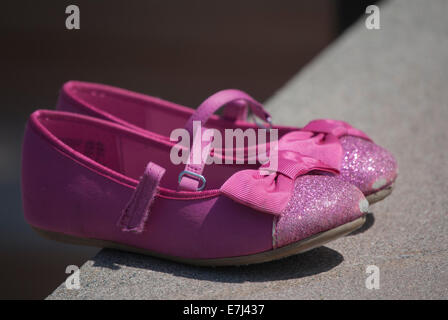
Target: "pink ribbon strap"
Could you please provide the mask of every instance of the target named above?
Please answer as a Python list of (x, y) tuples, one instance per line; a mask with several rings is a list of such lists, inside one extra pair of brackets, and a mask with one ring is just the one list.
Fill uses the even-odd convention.
[(223, 119), (224, 118), (230, 121), (235, 121), (240, 120), (245, 121), (248, 117), (248, 105), (246, 101), (240, 100), (241, 101), (236, 101), (232, 104), (225, 106), (221, 115)]
[(226, 89), (218, 92), (209, 97), (197, 108), (194, 114), (190, 117), (185, 126), (185, 128), (189, 131), (191, 138), (193, 135), (193, 121), (200, 121), (202, 126), (204, 126), (208, 119), (219, 109), (225, 106), (235, 108), (238, 110), (244, 109), (244, 106), (247, 105), (255, 115), (265, 122), (270, 122), (271, 116), (262, 106), (262, 105), (247, 94), (239, 90), (233, 89)]
[[(180, 178), (178, 187), (179, 191), (200, 191), (205, 187), (206, 181), (202, 174), (206, 163), (210, 154), (213, 138), (213, 131), (208, 131), (212, 134), (203, 141), (203, 136), (207, 129), (202, 127), (200, 132), (198, 127), (195, 133), (192, 146), (189, 151), (189, 156), (183, 174)], [(193, 174), (203, 177), (204, 181), (201, 181), (196, 177), (190, 175)], [(199, 186), (200, 181), (202, 186)]]
[(165, 169), (150, 161), (147, 165), (138, 185), (125, 209), (124, 210), (118, 224), (122, 231), (129, 232), (142, 233), (144, 230), (144, 226), (150, 212), (150, 207), (153, 202), (157, 192), (158, 186), (165, 172)]
[[(281, 215), (288, 202), (291, 195), (294, 189), (294, 182), (297, 177), (304, 175), (312, 171), (319, 171), (328, 172), (334, 174), (338, 173), (337, 169), (320, 160), (304, 155), (296, 150), (297, 144), (293, 142), (300, 138), (304, 146), (311, 147), (317, 143), (322, 142), (317, 139), (310, 139), (310, 132), (291, 132), (280, 139), (278, 145), (278, 150), (276, 158), (271, 158), (269, 162), (261, 166), (259, 170), (243, 170), (236, 173), (229, 178), (223, 185), (220, 190), (225, 195), (238, 202), (264, 212), (276, 215)], [(338, 144), (321, 149), (321, 153), (331, 152), (332, 148)], [(277, 168), (273, 168), (272, 162), (277, 163)], [(266, 174), (265, 171), (272, 172), (271, 174)]]

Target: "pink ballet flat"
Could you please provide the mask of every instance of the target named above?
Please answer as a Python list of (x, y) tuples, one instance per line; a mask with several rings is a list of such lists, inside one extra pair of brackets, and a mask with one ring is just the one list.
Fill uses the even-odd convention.
[[(177, 144), (157, 135), (150, 135), (101, 119), (66, 112), (38, 110), (30, 116), (24, 137), (22, 167), (22, 190), (24, 214), (28, 223), (41, 234), (52, 239), (119, 249), (142, 253), (191, 264), (216, 266), (249, 264), (270, 261), (306, 251), (353, 231), (363, 224), (368, 204), (362, 192), (351, 184), (333, 176), (338, 170), (321, 161), (288, 149), (288, 133), (279, 140), (278, 170), (266, 176), (259, 169), (269, 168), (269, 162), (262, 165), (205, 165), (196, 177), (183, 164), (175, 165), (170, 159), (170, 152)], [(154, 118), (138, 117), (121, 106), (113, 112), (124, 119), (133, 120), (134, 124), (146, 125), (152, 122), (154, 128), (166, 134), (166, 128), (157, 117), (179, 107), (173, 105), (171, 109), (149, 108)], [(94, 99), (110, 101), (99, 93), (89, 91), (88, 95)], [(131, 97), (127, 97), (130, 106), (138, 107)], [(202, 182), (199, 176), (207, 180), (205, 185), (197, 185)], [(160, 105), (169, 104), (161, 100)]]
[[(270, 124), (271, 120), (268, 113), (263, 110), (261, 105), (245, 93), (238, 90), (223, 90), (210, 97), (196, 110), (157, 98), (105, 85), (74, 81), (69, 81), (62, 87), (56, 109), (84, 114), (115, 122), (138, 131), (144, 134), (164, 140), (168, 140), (171, 132), (177, 128), (183, 128), (188, 120), (190, 128), (193, 120), (197, 120), (211, 128), (215, 128), (222, 131), (226, 128), (257, 128), (256, 124), (246, 121), (248, 114), (248, 110), (252, 108), (255, 114)], [(339, 178), (356, 186), (366, 195), (370, 203), (378, 201), (390, 194), (398, 171), (397, 163), (391, 153), (376, 144), (363, 132), (342, 121), (321, 119), (312, 121), (302, 129), (293, 127), (277, 126), (271, 127), (279, 130), (279, 138), (293, 131), (310, 132), (315, 135), (315, 145), (319, 145), (323, 141), (331, 140), (336, 145), (331, 156), (326, 152), (326, 157), (322, 158), (319, 151), (312, 148), (300, 146), (299, 152), (317, 158), (325, 162), (339, 171)], [(212, 115), (219, 107), (225, 107), (221, 117)]]

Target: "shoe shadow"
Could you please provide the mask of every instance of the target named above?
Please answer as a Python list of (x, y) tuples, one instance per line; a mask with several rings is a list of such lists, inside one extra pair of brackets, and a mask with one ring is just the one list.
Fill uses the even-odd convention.
[(369, 229), (373, 226), (375, 222), (375, 218), (373, 214), (374, 213), (367, 213), (366, 216), (366, 220), (364, 224), (359, 228), (352, 232), (347, 235), (348, 236), (352, 236), (357, 235), (363, 233)]
[(260, 282), (294, 279), (316, 275), (320, 273), (328, 271), (340, 264), (344, 259), (342, 255), (336, 251), (326, 247), (320, 247), (308, 252), (280, 260), (247, 266), (231, 267), (201, 267), (182, 264), (142, 255), (119, 251), (111, 249), (103, 249), (98, 255), (93, 258), (94, 263), (93, 266), (107, 268), (114, 270), (119, 270), (122, 266), (145, 269), (158, 272), (168, 273), (176, 276), (194, 279), (227, 283)]

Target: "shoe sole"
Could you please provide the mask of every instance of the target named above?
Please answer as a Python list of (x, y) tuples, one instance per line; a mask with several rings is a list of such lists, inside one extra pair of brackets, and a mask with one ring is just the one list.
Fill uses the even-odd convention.
[(370, 205), (377, 202), (382, 200), (391, 194), (393, 190), (394, 186), (394, 184), (391, 185), (385, 188), (367, 196), (366, 197), (366, 198)]
[(135, 253), (147, 255), (182, 263), (199, 266), (234, 266), (254, 264), (277, 260), (308, 251), (315, 248), (323, 245), (328, 242), (343, 236), (352, 232), (360, 227), (364, 224), (366, 218), (364, 216), (353, 221), (335, 228), (315, 235), (308, 238), (288, 245), (280, 248), (251, 255), (241, 256), (226, 258), (204, 259), (191, 259), (161, 254), (148, 250), (130, 246), (110, 241), (86, 238), (81, 238), (60, 233), (48, 231), (33, 227), (38, 234), (48, 239), (66, 243), (116, 249), (122, 251), (127, 251)]

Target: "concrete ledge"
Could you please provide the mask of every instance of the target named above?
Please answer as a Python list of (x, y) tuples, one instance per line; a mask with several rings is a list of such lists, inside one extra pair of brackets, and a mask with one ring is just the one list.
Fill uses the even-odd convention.
[[(356, 234), (338, 240), (324, 247), (281, 261), (246, 267), (210, 269), (186, 266), (152, 258), (109, 250), (103, 250), (81, 268), (81, 290), (67, 290), (62, 284), (47, 299), (133, 299), (340, 299), (403, 299), (407, 298), (444, 299), (448, 296), (448, 199), (448, 169), (448, 37), (448, 1), (393, 0), (381, 3), (381, 31), (367, 30), (361, 21), (267, 102), (276, 123), (302, 125), (314, 118), (321, 117), (343, 119), (367, 132), (375, 141), (391, 150), (397, 156), (400, 167), (400, 177), (393, 194), (384, 201), (374, 206), (365, 228)], [(365, 286), (367, 264), (380, 267), (380, 290), (368, 290)]]

